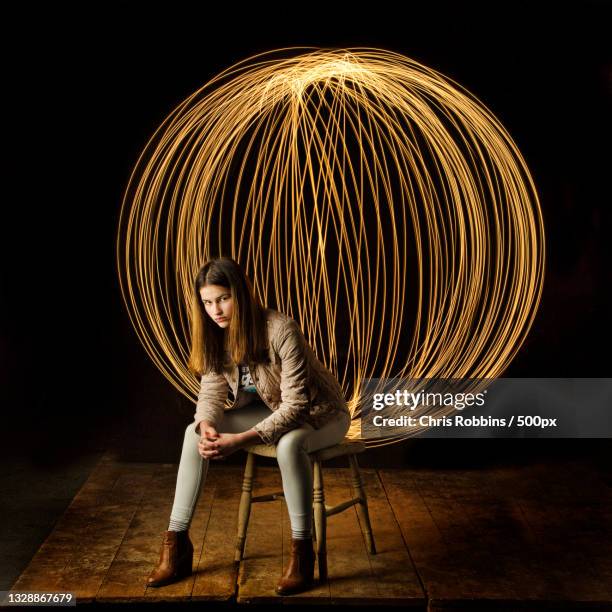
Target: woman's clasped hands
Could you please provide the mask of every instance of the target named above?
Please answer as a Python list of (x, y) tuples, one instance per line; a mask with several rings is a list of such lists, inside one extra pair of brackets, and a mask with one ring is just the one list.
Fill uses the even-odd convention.
[(243, 446), (243, 440), (241, 434), (229, 433), (218, 433), (215, 428), (211, 425), (201, 422), (200, 426), (201, 436), (198, 445), (198, 452), (203, 458), (210, 459), (223, 459), (239, 449)]

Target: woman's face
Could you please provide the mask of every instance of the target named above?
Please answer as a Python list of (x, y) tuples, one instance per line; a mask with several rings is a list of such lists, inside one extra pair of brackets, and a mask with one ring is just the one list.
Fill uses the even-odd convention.
[(217, 285), (209, 285), (200, 288), (200, 295), (207, 314), (212, 318), (219, 327), (224, 328), (228, 327), (233, 313), (233, 299), (230, 289)]

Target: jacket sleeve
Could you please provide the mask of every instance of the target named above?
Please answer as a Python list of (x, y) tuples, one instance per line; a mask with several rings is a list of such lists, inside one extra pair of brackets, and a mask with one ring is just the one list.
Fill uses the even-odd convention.
[(310, 407), (310, 400), (307, 382), (308, 378), (308, 364), (305, 348), (306, 342), (299, 325), (292, 319), (287, 326), (282, 338), (275, 349), (281, 360), (281, 379), (280, 383), (281, 401), (280, 407), (252, 428), (260, 435), (265, 444), (272, 445), (285, 433), (300, 426), (305, 422), (304, 417), (308, 415)]
[(227, 380), (222, 374), (218, 374), (214, 372), (210, 372), (202, 375), (196, 407), (196, 411), (194, 416), (196, 433), (199, 433), (199, 423), (204, 420), (208, 421), (217, 429), (223, 417), (224, 407), (227, 398), (229, 387)]

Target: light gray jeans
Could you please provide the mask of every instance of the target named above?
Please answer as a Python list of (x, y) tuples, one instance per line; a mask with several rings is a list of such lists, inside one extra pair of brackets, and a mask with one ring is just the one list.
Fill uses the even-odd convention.
[[(284, 494), (290, 519), (293, 537), (307, 537), (311, 535), (313, 495), (313, 484), (312, 465), (308, 453), (337, 444), (344, 438), (350, 426), (350, 417), (347, 413), (317, 429), (305, 424), (284, 434), (277, 442), (277, 459), (281, 474)], [(170, 518), (170, 529), (177, 530), (189, 528), (196, 503), (206, 479), (210, 460), (201, 456), (198, 451), (199, 434), (195, 432), (195, 421), (186, 427), (179, 466), (174, 500)], [(241, 408), (225, 411), (222, 421), (217, 429), (218, 433), (240, 433), (247, 430), (271, 414), (270, 409), (261, 401), (256, 401)]]

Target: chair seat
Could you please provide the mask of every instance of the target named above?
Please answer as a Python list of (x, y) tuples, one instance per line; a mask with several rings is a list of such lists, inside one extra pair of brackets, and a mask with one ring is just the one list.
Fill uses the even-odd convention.
[[(366, 447), (365, 443), (346, 438), (339, 443), (333, 446), (329, 447), (310, 453), (313, 458), (323, 461), (340, 456), (353, 455), (365, 451)], [(273, 458), (277, 457), (277, 450), (276, 445), (256, 444), (245, 448), (246, 452), (261, 456)]]

